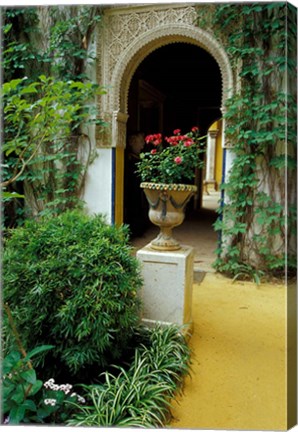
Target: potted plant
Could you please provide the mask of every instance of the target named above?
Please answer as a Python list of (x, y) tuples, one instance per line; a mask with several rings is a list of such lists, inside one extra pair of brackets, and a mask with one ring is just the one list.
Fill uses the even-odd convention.
[(189, 133), (181, 134), (181, 129), (175, 129), (172, 136), (163, 138), (161, 133), (152, 134), (145, 137), (145, 142), (152, 148), (148, 151), (140, 154), (140, 160), (137, 164), (137, 168), (136, 172), (140, 175), (142, 182), (140, 186), (143, 188), (149, 204), (149, 217), (152, 223), (160, 227), (160, 234), (149, 244), (153, 249), (162, 250), (176, 250), (181, 248), (180, 244), (172, 237), (172, 229), (182, 223), (184, 219), (184, 210), (187, 203), (197, 190), (197, 188), (194, 184), (190, 184), (195, 178), (196, 169), (202, 167), (203, 163), (201, 155), (204, 151), (203, 146), (203, 141), (205, 137), (200, 137), (198, 127), (193, 127)]

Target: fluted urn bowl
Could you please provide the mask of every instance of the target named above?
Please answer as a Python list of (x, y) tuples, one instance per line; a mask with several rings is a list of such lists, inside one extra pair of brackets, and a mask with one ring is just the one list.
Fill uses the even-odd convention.
[(197, 190), (196, 185), (180, 184), (170, 184), (158, 183), (142, 182), (140, 186), (144, 191), (149, 204), (149, 220), (160, 228), (160, 232), (156, 238), (150, 242), (150, 246), (152, 249), (164, 251), (180, 250), (181, 246), (178, 241), (173, 238), (172, 233), (173, 228), (180, 225), (184, 221), (185, 213), (184, 213), (186, 205)]

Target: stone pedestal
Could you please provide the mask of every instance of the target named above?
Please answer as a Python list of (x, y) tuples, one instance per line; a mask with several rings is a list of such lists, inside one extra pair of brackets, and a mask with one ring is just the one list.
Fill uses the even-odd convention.
[(142, 292), (143, 310), (143, 323), (149, 326), (158, 323), (168, 324), (173, 323), (179, 325), (186, 324), (191, 327), (192, 319), (192, 300), (193, 278), (193, 263), (194, 255), (193, 248), (188, 246), (182, 246), (181, 250), (163, 252), (154, 250), (148, 245), (137, 252), (137, 257), (141, 262), (142, 270), (142, 274), (144, 281)]

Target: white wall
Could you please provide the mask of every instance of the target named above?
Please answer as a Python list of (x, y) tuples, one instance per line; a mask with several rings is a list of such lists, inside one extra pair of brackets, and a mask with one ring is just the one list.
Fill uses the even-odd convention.
[(86, 204), (86, 209), (89, 214), (95, 214), (100, 213), (106, 215), (108, 224), (112, 222), (112, 148), (102, 149), (96, 149), (97, 156), (90, 166), (89, 165), (88, 170), (83, 198)]
[[(226, 150), (225, 161), (225, 169), (224, 178), (224, 182), (227, 183), (229, 179), (229, 173), (231, 169), (233, 162), (235, 158), (235, 154), (234, 153), (231, 149), (227, 148)], [(227, 204), (228, 201), (228, 198), (226, 194), (224, 200)]]

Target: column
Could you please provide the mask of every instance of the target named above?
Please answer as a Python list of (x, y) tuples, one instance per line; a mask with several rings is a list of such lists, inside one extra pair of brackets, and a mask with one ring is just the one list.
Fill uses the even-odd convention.
[(210, 189), (215, 191), (217, 188), (217, 186), (215, 178), (215, 171), (216, 149), (216, 139), (218, 132), (218, 130), (209, 130), (208, 132), (207, 143), (207, 147), (206, 170), (206, 175), (205, 179), (206, 191), (208, 192)]

